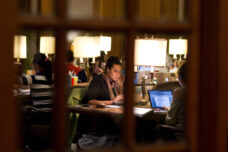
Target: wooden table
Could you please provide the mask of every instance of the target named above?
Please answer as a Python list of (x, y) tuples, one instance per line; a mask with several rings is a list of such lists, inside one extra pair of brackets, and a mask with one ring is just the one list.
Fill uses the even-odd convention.
[[(150, 112), (149, 112), (142, 117), (139, 116), (134, 113), (135, 117), (136, 127), (136, 140), (137, 142), (144, 141), (153, 141), (155, 137), (155, 129), (156, 125), (161, 123), (165, 123), (165, 119), (166, 115), (164, 114), (154, 113), (153, 110), (151, 109), (152, 111)], [(109, 108), (103, 107), (105, 108), (99, 108), (94, 105), (86, 105), (89, 107), (86, 107), (82, 105), (77, 105), (75, 106), (68, 106), (68, 110), (69, 112), (78, 113), (85, 115), (91, 116), (91, 117), (95, 116), (99, 116), (103, 117), (110, 118), (109, 120), (113, 121), (115, 125), (119, 127), (119, 130), (123, 129), (119, 126), (122, 126), (123, 124), (123, 119), (124, 111), (123, 107), (119, 108)]]
[[(124, 110), (123, 107), (117, 108), (106, 108), (108, 107), (99, 108), (94, 105), (85, 105), (87, 106), (81, 105), (77, 105), (73, 106), (68, 106), (68, 111), (71, 112), (83, 114), (90, 115), (103, 115), (116, 116), (120, 116), (124, 114)], [(153, 109), (151, 109), (151, 111), (147, 113), (144, 115), (140, 116), (135, 113), (133, 114), (137, 117), (141, 117), (140, 118), (149, 120), (153, 120), (157, 122), (163, 122), (165, 120), (166, 114), (164, 113), (157, 113), (153, 111)]]
[(95, 115), (93, 114), (108, 115), (122, 115), (123, 113), (123, 108), (98, 108), (94, 105), (86, 105), (89, 107), (86, 107), (82, 105), (76, 105), (74, 106), (68, 106), (68, 111), (71, 112), (79, 113), (84, 114), (91, 114)]

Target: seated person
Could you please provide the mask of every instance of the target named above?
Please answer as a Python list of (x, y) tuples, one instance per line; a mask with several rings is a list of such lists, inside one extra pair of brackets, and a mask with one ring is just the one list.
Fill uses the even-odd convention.
[[(38, 109), (39, 112), (39, 110), (47, 112), (52, 110), (53, 100), (53, 88), (52, 69), (52, 65), (51, 61), (48, 60), (44, 54), (38, 53), (34, 56), (33, 62), (35, 70), (35, 75), (31, 75), (23, 76), (22, 75), (21, 82), (24, 85), (29, 85), (30, 87), (30, 92), (32, 100), (32, 106)], [(41, 116), (43, 114), (33, 111), (35, 112), (31, 113), (31, 118), (39, 123), (49, 123), (50, 119), (50, 113), (49, 116), (45, 117)]]
[(95, 63), (92, 63), (92, 59), (90, 63), (89, 61), (90, 69), (89, 67), (89, 71), (90, 77), (89, 75), (90, 80), (88, 81), (91, 81), (93, 79), (94, 75), (98, 75), (104, 72), (104, 71), (101, 67), (101, 62), (102, 64), (100, 57), (96, 57), (98, 58), (95, 58)]
[(29, 85), (30, 87), (32, 99), (33, 106), (39, 109), (49, 109), (48, 107), (52, 108), (52, 91), (53, 87), (52, 70), (52, 64), (45, 55), (41, 53), (38, 53), (34, 55), (34, 57), (33, 61), (35, 73), (34, 75), (30, 75), (24, 76), (22, 77), (21, 81), (23, 85)]
[(74, 58), (73, 51), (69, 50), (67, 50), (67, 65), (66, 63), (67, 67), (67, 73), (69, 74), (70, 71), (73, 75), (78, 76), (78, 83), (87, 82), (87, 76), (85, 71), (79, 67), (78, 67), (74, 65), (73, 66), (73, 62)]
[[(42, 148), (46, 148), (50, 145), (51, 141), (49, 140), (51, 135), (50, 131), (51, 125), (51, 121), (53, 102), (53, 91), (54, 87), (53, 85), (52, 64), (44, 54), (38, 53), (34, 55), (33, 63), (34, 65), (35, 74), (33, 75), (20, 76), (19, 80), (20, 84), (27, 85), (30, 87), (31, 100), (31, 105), (25, 107), (26, 110), (24, 114), (24, 142), (26, 149), (33, 148), (37, 149)], [(33, 129), (29, 128), (33, 126)]]
[(95, 61), (94, 69), (93, 72), (93, 76), (94, 74), (98, 74), (98, 75), (104, 72), (104, 71), (101, 67), (101, 63), (102, 63), (100, 58), (96, 58)]
[(102, 104), (107, 105), (112, 104), (115, 102), (122, 101), (123, 99), (123, 79), (121, 73), (121, 64), (117, 56), (110, 56), (107, 61), (105, 72), (94, 76), (92, 81), (90, 82), (87, 93), (82, 101), (83, 104), (100, 105)]
[(168, 109), (168, 112), (166, 118), (166, 124), (169, 125), (174, 126), (178, 132), (178, 135), (176, 132), (175, 135), (178, 140), (180, 140), (183, 138), (184, 122), (184, 108), (185, 104), (186, 86), (186, 62), (179, 67), (179, 68), (177, 72), (178, 76), (178, 80), (181, 87), (174, 90), (173, 97), (173, 98), (170, 109), (164, 107), (164, 109)]
[[(121, 70), (121, 64), (117, 56), (110, 56), (107, 61), (105, 72), (94, 76), (93, 79), (89, 85), (88, 90), (85, 96), (82, 101), (83, 104), (98, 105), (109, 105), (119, 101), (123, 100), (122, 87), (123, 87), (122, 83)], [(80, 114), (79, 118), (78, 123), (77, 133), (74, 141), (82, 140), (83, 138), (82, 134), (92, 135), (97, 137), (101, 137), (105, 135), (110, 135), (119, 136), (120, 131), (119, 130), (118, 126), (115, 124), (110, 116), (101, 116), (93, 115), (91, 116)], [(79, 147), (81, 146), (79, 143)]]

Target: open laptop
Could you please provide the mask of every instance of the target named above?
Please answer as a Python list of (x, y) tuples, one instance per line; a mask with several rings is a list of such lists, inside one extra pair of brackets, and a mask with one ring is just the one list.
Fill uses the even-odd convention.
[(172, 90), (148, 90), (148, 94), (150, 102), (150, 104), (152, 108), (160, 109), (162, 110), (158, 110), (156, 111), (164, 112), (168, 110), (163, 110), (160, 108), (165, 107), (170, 108), (173, 96)]

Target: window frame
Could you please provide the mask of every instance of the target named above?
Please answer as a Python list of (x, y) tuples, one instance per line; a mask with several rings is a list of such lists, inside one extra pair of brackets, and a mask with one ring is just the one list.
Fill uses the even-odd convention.
[[(126, 101), (124, 110), (125, 116), (124, 148), (109, 149), (109, 151), (138, 151), (142, 152), (157, 151), (187, 151), (210, 150), (210, 146), (222, 150), (226, 150), (228, 123), (226, 110), (223, 105), (228, 105), (225, 101), (227, 98), (227, 93), (223, 90), (227, 88), (226, 79), (228, 75), (228, 71), (223, 69), (223, 66), (226, 61), (228, 56), (225, 50), (227, 42), (225, 40), (228, 33), (225, 29), (228, 25), (227, 20), (222, 20), (226, 18), (228, 2), (225, 0), (219, 0), (218, 5), (213, 5), (217, 0), (188, 0), (188, 8), (189, 22), (179, 23), (174, 23), (168, 22), (160, 23), (155, 21), (147, 22), (139, 22), (134, 19), (135, 0), (126, 0), (126, 20), (106, 22), (105, 20), (73, 20), (66, 18), (66, 0), (58, 0), (56, 4), (57, 8), (57, 16), (49, 18), (41, 17), (24, 16), (18, 15), (19, 9), (14, 0), (0, 1), (0, 10), (1, 30), (0, 43), (3, 50), (4, 57), (0, 61), (1, 65), (8, 65), (6, 66), (0, 66), (0, 70), (7, 74), (1, 75), (1, 83), (0, 87), (2, 103), (1, 104), (2, 108), (0, 112), (0, 122), (4, 122), (0, 127), (0, 134), (1, 132), (0, 143), (1, 151), (17, 151), (19, 144), (17, 139), (19, 139), (19, 113), (17, 105), (14, 100), (12, 91), (13, 89), (13, 36), (19, 28), (25, 28), (38, 29), (51, 28), (57, 31), (56, 64), (55, 68), (56, 76), (56, 81), (57, 103), (54, 107), (56, 118), (54, 125), (55, 144), (54, 151), (65, 151), (65, 123), (66, 109), (61, 107), (65, 106), (65, 98), (66, 93), (64, 89), (65, 82), (64, 71), (64, 51), (66, 47), (66, 32), (71, 29), (84, 30), (93, 30), (118, 31), (126, 33), (127, 37), (126, 63), (130, 66), (126, 66), (126, 84), (125, 88), (128, 88), (128, 92), (125, 92)], [(187, 122), (186, 133), (186, 142), (161, 145), (135, 145), (134, 136), (134, 127), (131, 127), (134, 123), (132, 107), (133, 93), (133, 77), (134, 37), (137, 32), (154, 32), (152, 31), (173, 32), (186, 32), (189, 36), (189, 50), (188, 59), (188, 72), (191, 78), (188, 88), (188, 101), (186, 105), (187, 109), (187, 113), (186, 118)], [(207, 64), (211, 62), (211, 59), (206, 59), (211, 55), (216, 55), (216, 60), (221, 59), (214, 67), (219, 68), (217, 77), (214, 73), (210, 78), (216, 78), (219, 84), (208, 88), (212, 91), (218, 89), (216, 96), (218, 96), (218, 106), (214, 107), (204, 104), (208, 101), (204, 98), (199, 97), (208, 93), (200, 88), (207, 82), (200, 82), (204, 78), (199, 75), (204, 75), (208, 72), (198, 70), (203, 68), (208, 69)], [(199, 130), (206, 129), (208, 122), (199, 122), (208, 116), (205, 115), (212, 110), (217, 114), (218, 121), (213, 120), (209, 124), (217, 130), (213, 132), (216, 137), (210, 135), (209, 139), (204, 135), (200, 138)], [(218, 33), (210, 33), (211, 35), (204, 33), (212, 29), (203, 30), (207, 22), (211, 20), (202, 16), (207, 14), (211, 7), (217, 15), (212, 17), (212, 21), (217, 21), (214, 26), (219, 28)], [(216, 42), (210, 50), (212, 50), (209, 54), (206, 54), (205, 47), (207, 44), (200, 42), (210, 40), (210, 36), (214, 36), (223, 41)], [(211, 140), (221, 146), (207, 145)], [(218, 55), (211, 49), (218, 49)], [(197, 106), (201, 98), (203, 103), (199, 106)], [(208, 3), (200, 10), (201, 5)], [(3, 118), (7, 114), (7, 119)], [(222, 131), (218, 129), (222, 127)], [(207, 131), (214, 131), (209, 129)], [(204, 105), (207, 107), (202, 107)]]

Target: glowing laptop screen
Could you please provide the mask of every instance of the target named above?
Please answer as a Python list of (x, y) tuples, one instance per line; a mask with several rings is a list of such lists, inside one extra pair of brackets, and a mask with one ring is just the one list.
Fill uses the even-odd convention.
[(152, 108), (156, 108), (167, 107), (169, 108), (171, 104), (172, 98), (173, 98), (172, 91), (170, 90), (148, 90), (149, 97)]

